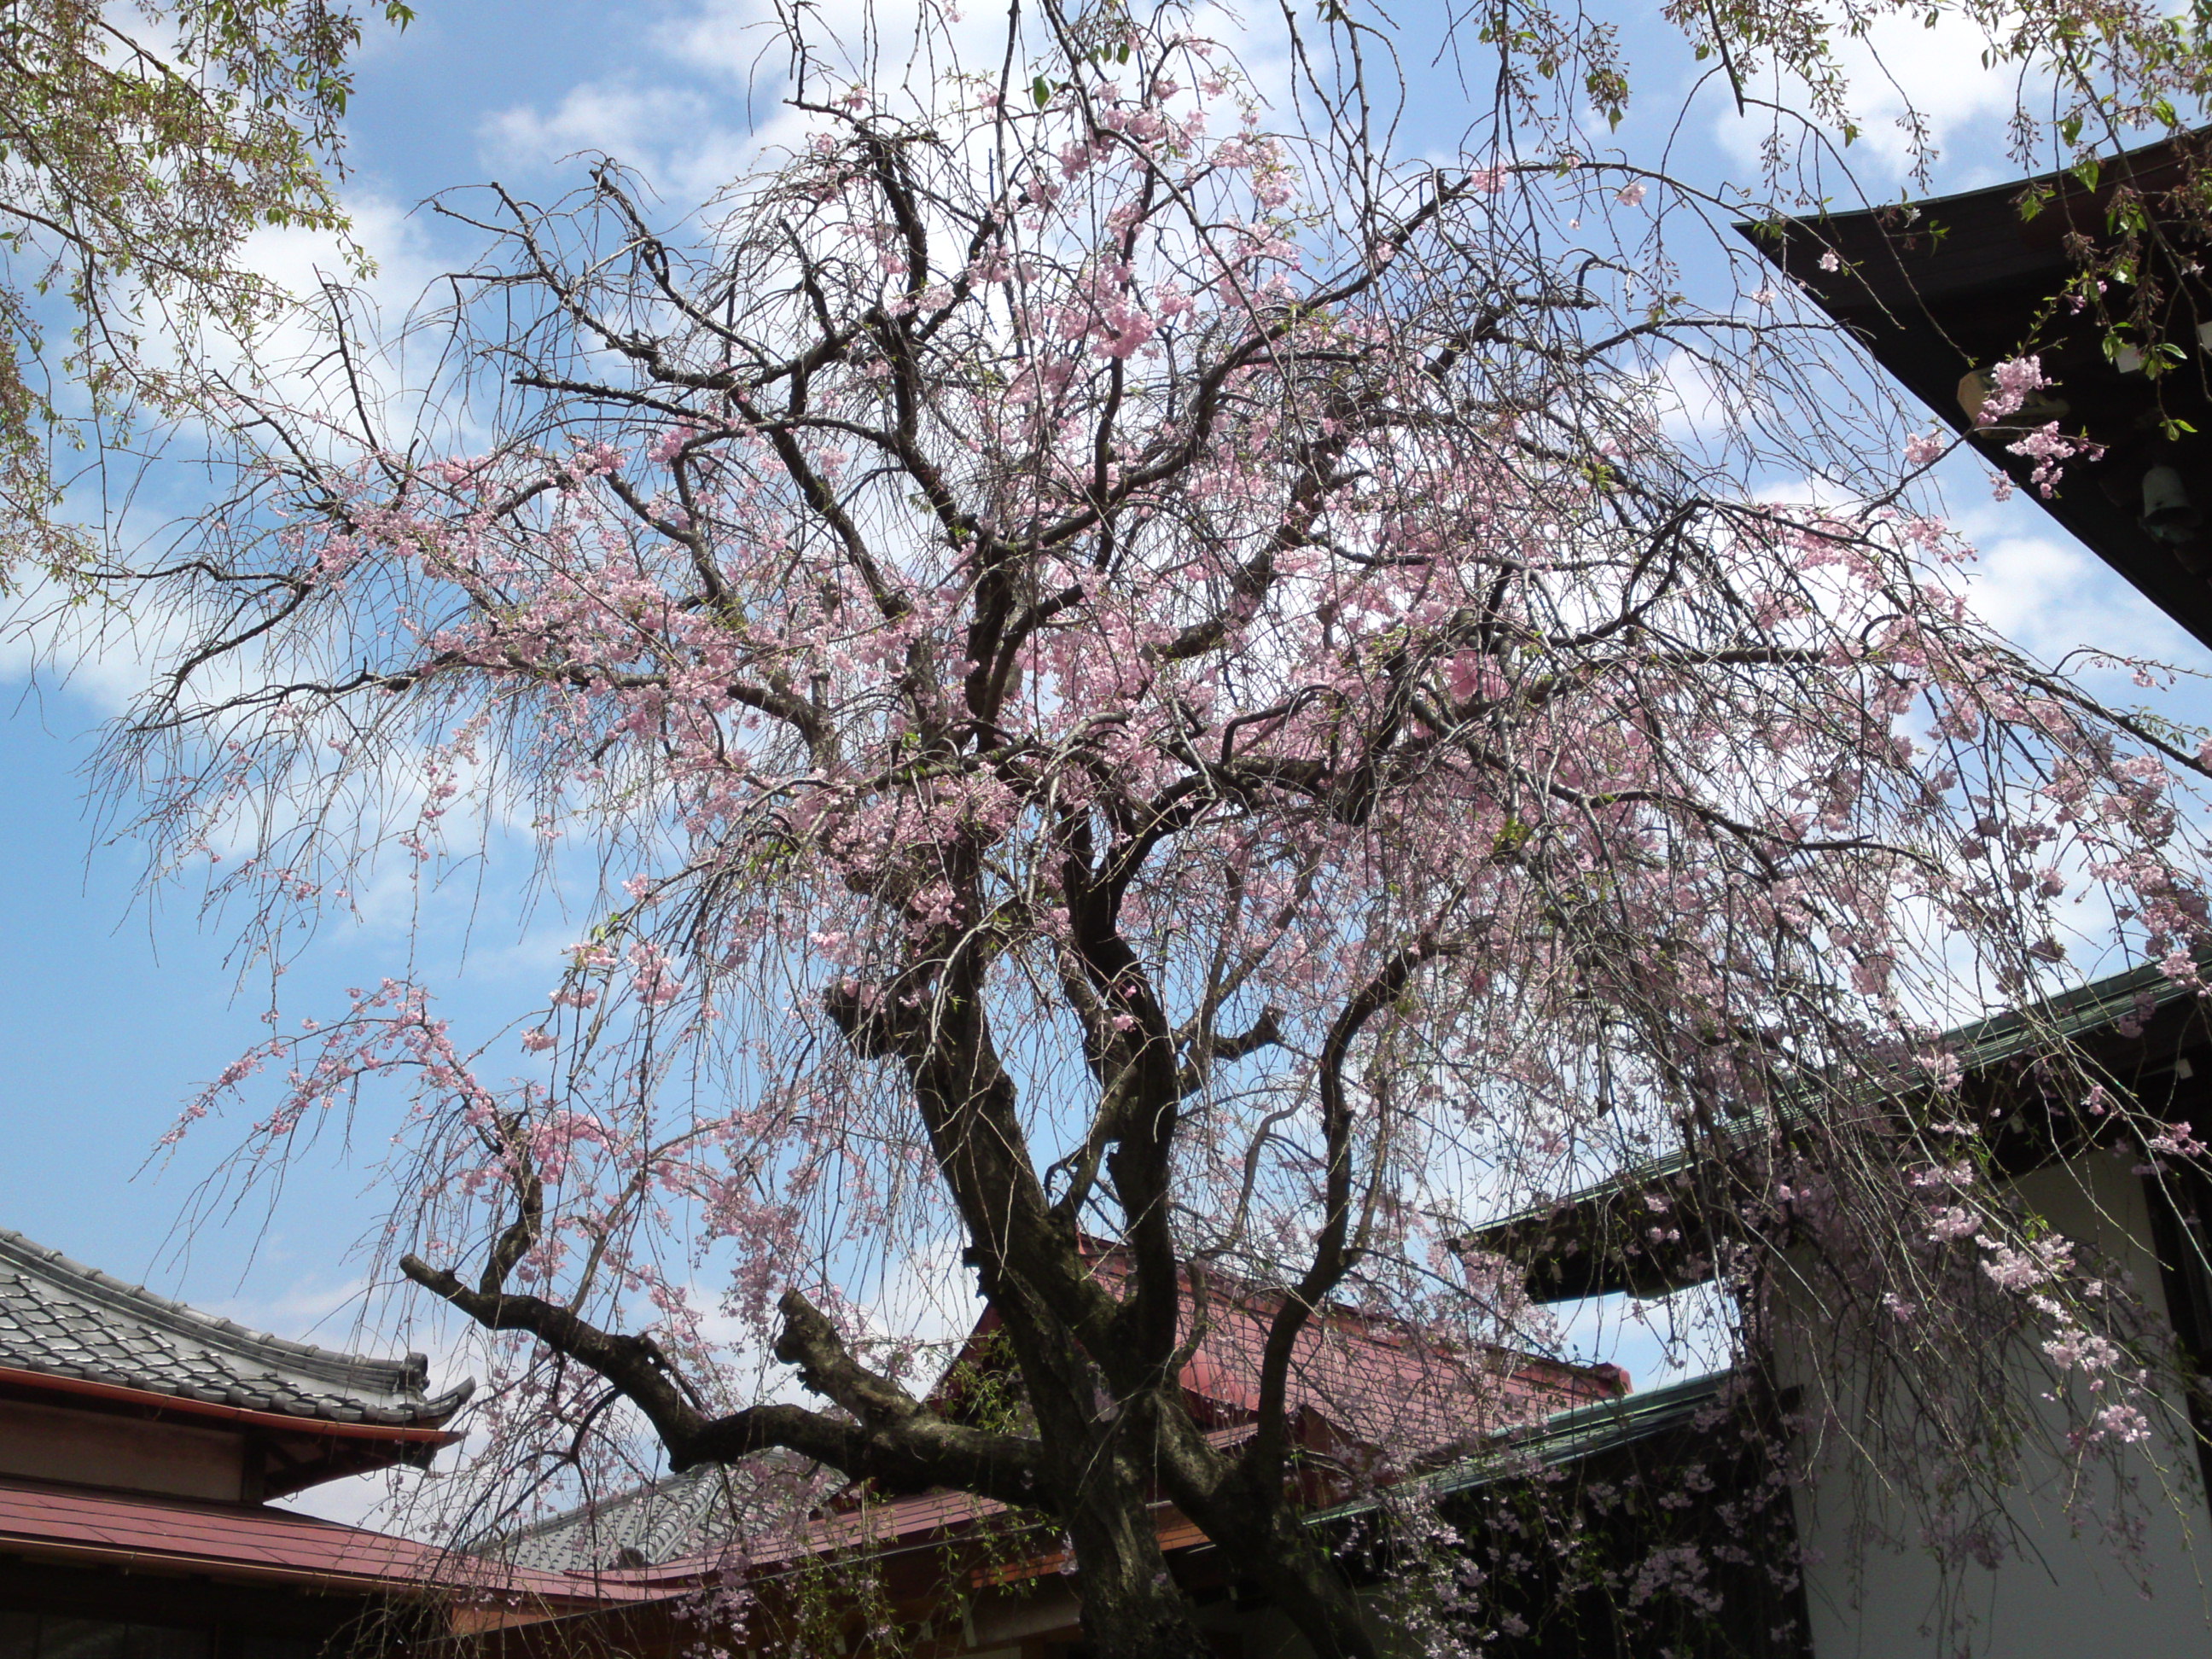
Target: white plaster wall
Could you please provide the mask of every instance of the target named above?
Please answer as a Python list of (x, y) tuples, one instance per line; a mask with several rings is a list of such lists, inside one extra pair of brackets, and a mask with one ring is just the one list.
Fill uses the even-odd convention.
[[(2148, 1600), (2100, 1537), (2073, 1533), (2065, 1513), (2063, 1472), (2054, 1457), (2027, 1455), (2009, 1510), (2028, 1543), (1993, 1571), (1972, 1564), (1954, 1571), (1948, 1592), (1952, 1606), (1972, 1617), (1967, 1652), (1993, 1659), (2212, 1659), (2212, 1517), (2208, 1517), (2193, 1446), (2163, 1432), (2130, 1449), (2130, 1470), (2141, 1481), (2149, 1512), (2138, 1570), (2153, 1589)], [(1869, 1550), (1855, 1561), (1850, 1527), (1862, 1503), (1893, 1522), (1903, 1511), (1871, 1485), (1845, 1445), (1828, 1443), (1812, 1487), (1796, 1491), (1800, 1542), (1816, 1553), (1805, 1573), (1814, 1659), (1957, 1659), (1958, 1645), (1942, 1642), (1932, 1626), (1946, 1589), (1932, 1557), (1920, 1549)], [(2125, 1260), (2144, 1298), (2161, 1314), (2166, 1304), (2150, 1239), (2148, 1203), (2130, 1158), (2100, 1153), (2024, 1178), (2017, 1189), (2059, 1232)], [(1850, 1378), (1825, 1377), (1809, 1356), (1820, 1333), (1785, 1328), (1776, 1333), (1781, 1382), (1803, 1387), (1808, 1407), (1826, 1398), (1847, 1413), (1856, 1391)], [(2047, 1376), (2022, 1375), (2021, 1386), (2039, 1395), (2051, 1386)], [(2038, 1402), (2048, 1420), (2058, 1420), (2058, 1407)]]
[(1017, 1659), (1036, 1650), (1039, 1638), (1049, 1636), (1073, 1640), (1080, 1616), (1080, 1605), (1066, 1581), (1057, 1577), (1024, 1583), (1011, 1591), (981, 1597), (966, 1612), (963, 1626), (964, 1650), (975, 1659)]

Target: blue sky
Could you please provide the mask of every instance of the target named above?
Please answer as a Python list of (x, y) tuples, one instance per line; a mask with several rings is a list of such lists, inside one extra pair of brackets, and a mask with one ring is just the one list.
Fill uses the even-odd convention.
[[(187, 1237), (176, 1226), (228, 1139), (219, 1123), (195, 1135), (166, 1164), (144, 1168), (153, 1146), (195, 1088), (262, 1035), (268, 984), (235, 972), (219, 928), (203, 927), (190, 891), (142, 892), (140, 849), (102, 840), (86, 775), (99, 723), (114, 714), (135, 665), (112, 657), (70, 682), (33, 684), (0, 646), (1, 934), (14, 945), (0, 966), (0, 1109), (8, 1129), (0, 1168), (0, 1224), (112, 1271), (292, 1336), (381, 1346), (393, 1340), (387, 1304), (362, 1297), (356, 1244), (375, 1216), (366, 1170), (379, 1148), (333, 1136), (294, 1170), (283, 1194), (215, 1212)], [(376, 290), (389, 310), (403, 307), (441, 267), (471, 251), (414, 205), (435, 191), (494, 177), (538, 191), (580, 176), (568, 153), (600, 148), (644, 169), (672, 203), (698, 199), (743, 164), (757, 124), (775, 116), (779, 61), (749, 21), (768, 10), (758, 0), (421, 0), (417, 21), (402, 37), (372, 31), (350, 126), (350, 199), (365, 242), (383, 263)], [(2087, 643), (2152, 654), (2192, 671), (2212, 667), (2205, 653), (2023, 501), (1996, 507), (1969, 468), (1950, 482), (1958, 517), (1982, 544), (1981, 605), (1990, 618), (2046, 657)], [(521, 914), (513, 901), (514, 872), (494, 862), (479, 889), (435, 901), (414, 958), (462, 1024), (501, 1022), (544, 993), (568, 925), (555, 913)], [(2007, 176), (1990, 136), (2008, 95), (1953, 37), (1901, 38), (1899, 80), (1938, 116), (1942, 187), (1964, 187)], [(340, 988), (402, 966), (411, 946), (397, 918), (334, 924), (304, 956), (284, 993), (293, 1014), (334, 1004)], [(1660, 136), (1697, 69), (1672, 42), (1631, 33), (1628, 46), (1646, 78), (1620, 143), (1632, 150)], [(1740, 167), (1756, 139), (1709, 86), (1680, 125), (1675, 165), (1705, 178)], [(1407, 135), (1413, 147), (1450, 154), (1465, 107), (1450, 76), (1422, 70)], [(1887, 91), (1873, 95), (1867, 167), (1875, 185), (1895, 187), (1895, 148), (1883, 124)], [(326, 253), (281, 240), (261, 250), (273, 270), (304, 282)], [(2184, 718), (2212, 716), (2212, 700), (2191, 685), (2169, 706)], [(1637, 1368), (1638, 1344), (1605, 1338)]]

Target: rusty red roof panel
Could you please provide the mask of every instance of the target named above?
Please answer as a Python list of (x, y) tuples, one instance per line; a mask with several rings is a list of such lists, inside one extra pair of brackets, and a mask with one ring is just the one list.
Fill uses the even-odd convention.
[(508, 1571), (419, 1542), (271, 1508), (143, 1498), (43, 1483), (0, 1480), (0, 1550), (36, 1556), (136, 1565), (143, 1569), (201, 1572), (217, 1577), (273, 1579), (334, 1588), (402, 1589), (414, 1586), (576, 1600), (597, 1594), (566, 1575)]
[[(1427, 1336), (1400, 1322), (1339, 1306), (1319, 1309), (1297, 1334), (1286, 1382), (1286, 1404), (1292, 1415), (1307, 1418), (1309, 1432), (1325, 1424), (1331, 1438), (1398, 1458), (1418, 1457), (1537, 1420), (1563, 1408), (1618, 1397), (1626, 1392), (1626, 1375), (1610, 1366), (1580, 1368), (1496, 1347), (1474, 1347)], [(1187, 1394), (1235, 1419), (1256, 1414), (1261, 1357), (1280, 1294), (1249, 1291), (1220, 1276), (1211, 1276), (1205, 1304), (1206, 1327), (1180, 1379)], [(1188, 1274), (1181, 1284), (1179, 1325), (1186, 1338), (1197, 1321), (1197, 1304)], [(1127, 1273), (1126, 1257), (1110, 1249), (1096, 1259), (1093, 1272), (1116, 1282)]]

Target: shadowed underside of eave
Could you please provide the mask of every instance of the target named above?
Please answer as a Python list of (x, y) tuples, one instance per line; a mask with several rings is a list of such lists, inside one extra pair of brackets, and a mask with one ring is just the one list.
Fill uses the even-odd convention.
[[(1911, 1111), (1909, 1099), (1869, 1088), (1808, 1097), (1815, 1103), (1784, 1112), (1779, 1127), (1746, 1124), (1744, 1160), (1733, 1167), (1726, 1147), (1699, 1157), (1683, 1152), (1634, 1166), (1593, 1185), (1501, 1218), (1460, 1241), (1463, 1248), (1503, 1257), (1522, 1266), (1528, 1294), (1547, 1304), (1623, 1291), (1643, 1297), (1667, 1294), (1712, 1279), (1718, 1250), (1738, 1231), (1732, 1218), (1763, 1199), (1763, 1168), (1771, 1148), (1811, 1131), (1805, 1115), (1818, 1110)], [(1940, 1039), (1967, 1073), (1967, 1092), (1986, 1104), (2002, 1096), (2012, 1109), (1987, 1135), (1995, 1167), (2014, 1176), (2086, 1147), (2113, 1121), (2083, 1119), (2074, 1101), (2055, 1101), (2037, 1090), (2026, 1068), (2031, 1054), (2046, 1043), (2064, 1042), (2118, 1085), (2152, 1103), (2158, 1087), (2171, 1088), (2176, 1057), (2212, 1042), (2212, 1017), (2194, 994), (2154, 967), (2114, 975), (2036, 1006), (1960, 1028)], [(2138, 1036), (2124, 1036), (2118, 1028), (2148, 998), (2152, 1006)]]
[[(2076, 266), (2066, 246), (2069, 235), (2106, 240), (2106, 207), (2121, 187), (2139, 191), (2152, 211), (2187, 178), (2184, 148), (2202, 148), (2212, 134), (2199, 133), (2134, 152), (2106, 166), (2094, 190), (2069, 174), (2053, 174), (1914, 205), (1738, 227), (1763, 255), (1865, 345), (1876, 362), (1955, 431), (1971, 434), (1977, 453), (2201, 642), (2212, 646), (2212, 349), (2200, 345), (2199, 330), (2212, 325), (2212, 287), (2189, 243), (2179, 246), (2162, 336), (2183, 352), (2175, 370), (2157, 380), (2114, 365), (2098, 324), (2059, 299)], [(1962, 377), (2026, 352), (2038, 354), (2067, 407), (2059, 426), (2106, 447), (2101, 460), (2072, 462), (2053, 495), (2044, 499), (2031, 483), (2033, 461), (2006, 451), (2023, 428), (1976, 428), (1958, 397)], [(2153, 466), (2172, 466), (2185, 479), (2203, 524), (2191, 530), (2145, 528), (2142, 481)], [(2051, 199), (2033, 217), (2023, 218), (2020, 199), (2032, 185), (2048, 186)]]

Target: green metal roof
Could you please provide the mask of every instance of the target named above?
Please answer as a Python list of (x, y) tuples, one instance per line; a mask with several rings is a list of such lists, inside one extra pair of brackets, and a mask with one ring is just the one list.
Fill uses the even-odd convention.
[(2153, 1009), (2192, 998), (2196, 994), (2154, 964), (2112, 975), (2029, 1006), (2027, 1011), (2014, 1010), (1958, 1028), (1940, 1040), (1959, 1049), (1962, 1066), (1972, 1072), (2018, 1055), (2036, 1038), (2069, 1040), (2106, 1029), (2135, 1011), (2139, 997), (2148, 991)]
[[(1556, 1413), (1477, 1454), (1393, 1490), (1419, 1486), (1443, 1497), (1527, 1476), (1534, 1468), (1559, 1467), (1694, 1424), (1698, 1416), (1711, 1408), (1737, 1373), (1723, 1370), (1643, 1394), (1571, 1408)], [(1317, 1523), (1370, 1513), (1382, 1500), (1367, 1496), (1312, 1514), (1308, 1519)]]

